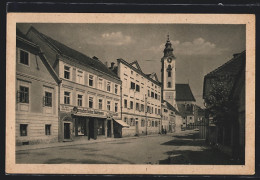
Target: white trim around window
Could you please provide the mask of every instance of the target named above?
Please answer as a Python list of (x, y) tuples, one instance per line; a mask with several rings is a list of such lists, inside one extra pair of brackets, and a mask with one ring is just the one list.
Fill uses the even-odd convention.
[[(30, 67), (30, 54), (31, 56), (30, 52), (20, 48), (16, 49), (18, 50), (18, 55), (17, 53), (18, 59), (18, 63), (25, 66)], [(21, 63), (21, 51), (23, 51), (27, 53), (28, 55), (28, 64)]]

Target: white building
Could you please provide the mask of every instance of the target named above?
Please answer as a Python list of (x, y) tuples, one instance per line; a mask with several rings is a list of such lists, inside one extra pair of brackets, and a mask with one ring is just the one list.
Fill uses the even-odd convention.
[(114, 67), (114, 63), (111, 63), (111, 69), (119, 76), (122, 82), (122, 120), (131, 126), (128, 128), (123, 128), (122, 135), (125, 136), (139, 135), (144, 134), (159, 133), (161, 125), (160, 123), (161, 117), (161, 85), (155, 73), (149, 74), (144, 74), (139, 65), (137, 61), (129, 63), (122, 59), (117, 59), (117, 67)]

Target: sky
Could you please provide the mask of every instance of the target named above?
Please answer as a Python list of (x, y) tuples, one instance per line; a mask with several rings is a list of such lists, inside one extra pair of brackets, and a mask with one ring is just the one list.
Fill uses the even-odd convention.
[(90, 24), (68, 23), (64, 24), (54, 23), (42, 23), (38, 24), (27, 23), (25, 24), (17, 24), (17, 27), (25, 34), (32, 25), (39, 31), (66, 45), (91, 57), (96, 56), (103, 62), (108, 62), (109, 66), (111, 62), (115, 62), (119, 57), (129, 62), (137, 60), (143, 72), (148, 74), (149, 73), (155, 72), (160, 80), (161, 76), (161, 61), (168, 33), (173, 47), (176, 58), (176, 83), (188, 83), (199, 106), (204, 107), (202, 98), (203, 88), (203, 80), (205, 75), (223, 64), (232, 58), (234, 53), (239, 53), (245, 50), (246, 44), (245, 29), (245, 25), (232, 25), (216, 24), (212, 25), (202, 24)]

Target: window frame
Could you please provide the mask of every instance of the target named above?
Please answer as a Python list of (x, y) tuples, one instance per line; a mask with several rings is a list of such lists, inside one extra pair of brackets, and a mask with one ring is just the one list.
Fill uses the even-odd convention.
[(107, 81), (107, 85), (106, 88), (107, 92), (111, 92), (111, 84), (113, 84), (109, 81)]
[[(63, 73), (64, 73), (63, 78), (69, 80), (71, 80), (71, 68), (73, 67), (66, 65), (68, 64), (64, 64), (63, 67)], [(68, 74), (69, 76), (69, 78), (67, 78), (65, 77), (66, 73), (64, 72), (66, 72), (70, 73)], [(68, 69), (70, 70), (66, 70), (65, 66), (66, 67), (70, 68)]]
[[(20, 136), (28, 136), (28, 124), (20, 124)], [(25, 132), (23, 135), (22, 127), (25, 127)]]
[[(71, 92), (69, 91), (64, 91), (64, 100), (64, 104), (68, 104), (69, 105), (71, 104)], [(65, 93), (69, 93), (69, 95), (66, 95)], [(68, 100), (68, 103), (66, 101)], [(66, 99), (67, 97), (67, 100)]]
[[(76, 83), (83, 84), (84, 84), (84, 71), (80, 69), (77, 69), (76, 72)], [(79, 82), (78, 77), (80, 77), (79, 74), (83, 75), (81, 77), (82, 82)]]
[[(89, 73), (88, 80), (88, 86), (93, 87), (94, 87), (94, 75), (90, 74)], [(93, 83), (90, 83), (91, 82)], [(91, 85), (90, 86), (90, 84), (91, 84)]]
[[(48, 136), (52, 135), (51, 130), (51, 124), (45, 124), (45, 135)], [(49, 131), (47, 131), (47, 127), (49, 127)], [(47, 134), (47, 132), (48, 132), (48, 133)]]
[[(52, 107), (52, 95), (53, 93), (49, 91), (45, 90), (44, 93), (45, 91), (44, 95), (45, 93), (44, 98), (44, 106), (48, 107)], [(49, 99), (48, 98), (46, 95), (46, 93), (51, 94), (51, 96), (50, 100), (51, 98), (50, 102), (51, 100), (50, 104), (46, 104), (46, 99)], [(47, 101), (48, 101), (49, 100), (47, 100)]]
[[(17, 102), (25, 104), (30, 104), (30, 90), (29, 86), (27, 86), (23, 84), (21, 85), (19, 85), (19, 90), (18, 91), (19, 95), (18, 98), (19, 96), (19, 101)], [(23, 98), (26, 100), (22, 101), (21, 100), (21, 94), (24, 94), (27, 93), (27, 98)], [(28, 89), (28, 92), (25, 92), (21, 90), (21, 88), (25, 88)]]
[[(19, 58), (18, 56), (19, 60), (19, 64), (26, 65), (24, 66), (30, 67), (30, 52), (20, 48), (18, 49), (19, 53)], [(22, 51), (28, 54), (28, 64), (22, 63), (21, 60), (21, 51)]]
[[(84, 106), (83, 102), (84, 96), (82, 94), (78, 93), (77, 96), (77, 106), (79, 107), (83, 107)], [(79, 105), (80, 99), (81, 101), (81, 105)], [(78, 97), (81, 96), (81, 99)]]
[[(100, 98), (98, 100), (98, 108), (101, 110), (103, 110), (103, 100), (104, 99)], [(100, 105), (101, 103), (101, 107), (100, 109)], [(101, 101), (100, 102), (100, 100), (101, 100)]]
[[(111, 101), (109, 100), (107, 100), (107, 110), (110, 111), (111, 111)], [(108, 104), (108, 102), (109, 102), (109, 103)], [(109, 108), (108, 109), (108, 107), (109, 107)]]
[[(88, 107), (93, 109), (94, 107), (94, 96), (89, 96), (88, 99)], [(92, 102), (91, 108), (90, 106), (90, 102)]]

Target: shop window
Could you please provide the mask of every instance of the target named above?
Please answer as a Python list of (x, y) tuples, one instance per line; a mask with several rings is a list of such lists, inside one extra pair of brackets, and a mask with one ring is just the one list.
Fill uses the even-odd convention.
[(71, 68), (65, 65), (64, 68), (64, 78), (66, 79), (70, 79), (70, 70)]
[(136, 83), (132, 82), (131, 82), (130, 86), (131, 84), (131, 89), (135, 89), (135, 84)]
[(93, 97), (89, 97), (89, 108), (93, 108)]
[(29, 53), (25, 51), (21, 50), (20, 51), (20, 63), (24, 64), (29, 66)]
[(103, 100), (101, 99), (99, 99), (99, 109), (103, 109)]
[(52, 105), (52, 93), (45, 91), (44, 101), (44, 105), (47, 106), (51, 107)]
[(82, 107), (83, 103), (82, 100), (83, 102), (83, 95), (78, 94), (78, 106), (81, 107)]
[(27, 130), (28, 124), (20, 124), (20, 136), (27, 136)]
[(45, 127), (45, 135), (51, 135), (51, 125), (50, 124), (46, 124)]
[(111, 109), (111, 101), (107, 101), (107, 110), (110, 111)]
[(105, 121), (102, 119), (98, 119), (98, 128), (97, 126), (98, 133), (96, 134), (101, 135), (105, 135), (105, 131), (104, 124)]
[(115, 103), (115, 112), (118, 112), (118, 103)]
[(70, 104), (70, 92), (66, 92), (65, 90), (64, 95), (64, 104)]
[(130, 101), (130, 109), (133, 109), (133, 101)]
[(29, 87), (21, 86), (20, 85), (20, 89), (17, 93), (18, 98), (18, 102), (23, 103), (29, 103)]
[(127, 108), (127, 101), (128, 100), (124, 99), (124, 108)]
[(93, 75), (89, 75), (89, 86), (91, 86), (92, 88), (94, 81), (94, 76)]

